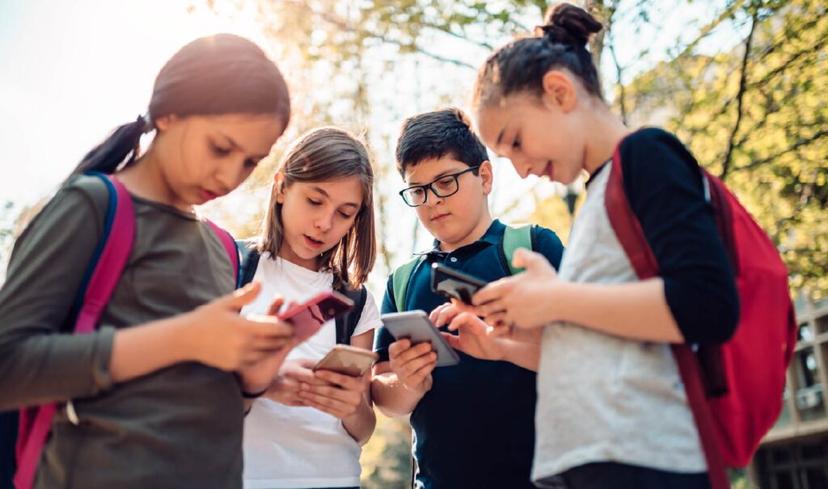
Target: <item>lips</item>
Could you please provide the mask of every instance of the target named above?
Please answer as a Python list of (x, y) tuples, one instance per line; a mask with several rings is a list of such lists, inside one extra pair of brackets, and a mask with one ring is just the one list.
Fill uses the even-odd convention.
[(307, 235), (303, 235), (304, 240), (306, 245), (310, 248), (318, 248), (322, 246), (323, 246), (324, 242), (311, 237)]
[(437, 222), (442, 220), (447, 217), (450, 216), (450, 213), (442, 213), (444, 214), (439, 214), (430, 218), (432, 222)]
[(215, 192), (210, 191), (205, 189), (201, 189), (200, 192), (201, 197), (205, 202), (208, 201), (212, 200), (220, 196), (220, 194)]

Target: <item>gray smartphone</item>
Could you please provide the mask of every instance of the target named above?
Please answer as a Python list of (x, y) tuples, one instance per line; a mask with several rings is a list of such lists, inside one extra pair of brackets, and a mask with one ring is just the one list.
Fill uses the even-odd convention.
[(427, 314), (421, 310), (415, 310), (406, 312), (385, 314), (381, 316), (383, 324), (396, 340), (407, 338), (414, 344), (426, 342), (430, 342), (437, 355), (437, 367), (456, 365), (460, 360), (459, 355), (448, 344), (443, 338), (438, 330), (429, 319)]

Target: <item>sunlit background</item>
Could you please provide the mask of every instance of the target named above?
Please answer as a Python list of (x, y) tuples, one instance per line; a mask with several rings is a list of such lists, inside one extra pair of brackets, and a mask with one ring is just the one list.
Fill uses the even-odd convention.
[[(52, 193), (83, 155), (115, 127), (145, 112), (157, 71), (180, 46), (199, 36), (220, 32), (234, 32), (260, 43), (281, 68), (289, 83), (295, 114), (289, 130), (273, 150), (273, 158), (234, 194), (202, 210), (240, 236), (255, 234), (265, 208), (274, 164), (286, 144), (301, 132), (322, 124), (339, 125), (365, 137), (376, 158), (380, 255), (369, 285), (376, 297), (381, 297), (388, 271), (428, 245), (431, 239), (396, 194), (403, 183), (394, 169), (393, 148), (403, 118), (446, 105), (465, 107), (476, 70), (491, 50), (540, 23), (547, 2), (523, 0), (489, 2), (429, 0), (388, 1), (196, 0), (72, 1), (0, 0), (0, 279), (14, 238), (30, 209)], [(578, 2), (594, 9), (609, 28), (591, 47), (600, 67), (605, 96), (632, 127), (655, 123), (678, 133), (704, 165), (725, 178), (778, 244), (790, 268), (793, 289), (819, 300), (828, 288), (828, 221), (825, 217), (828, 137), (826, 98), (828, 91), (828, 24), (825, 1), (715, 0), (597, 0)], [(575, 202), (583, 186), (567, 189), (546, 181), (518, 179), (508, 162), (496, 160), (496, 187), (491, 204), (495, 215), (510, 223), (538, 222), (567, 237), (572, 218), (563, 198), (568, 192)], [(403, 487), (410, 476), (406, 424), (384, 420), (364, 453), (365, 487)]]

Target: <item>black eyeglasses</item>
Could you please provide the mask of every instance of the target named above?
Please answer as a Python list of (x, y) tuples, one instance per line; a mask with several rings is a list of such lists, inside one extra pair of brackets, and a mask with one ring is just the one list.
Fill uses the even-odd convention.
[(429, 188), (437, 198), (442, 198), (448, 197), (458, 192), (459, 188), (459, 177), (465, 173), (472, 172), (476, 174), (481, 165), (478, 165), (459, 172), (442, 176), (427, 184), (408, 187), (399, 192), (405, 203), (411, 207), (417, 207), (427, 203)]

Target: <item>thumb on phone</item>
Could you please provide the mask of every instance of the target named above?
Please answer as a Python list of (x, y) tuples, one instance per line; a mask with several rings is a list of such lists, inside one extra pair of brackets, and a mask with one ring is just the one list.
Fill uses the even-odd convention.
[(244, 287), (222, 297), (216, 300), (215, 303), (228, 309), (238, 311), (244, 306), (251, 303), (259, 294), (261, 290), (261, 284), (258, 282), (252, 282)]

